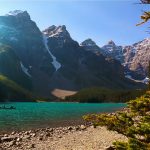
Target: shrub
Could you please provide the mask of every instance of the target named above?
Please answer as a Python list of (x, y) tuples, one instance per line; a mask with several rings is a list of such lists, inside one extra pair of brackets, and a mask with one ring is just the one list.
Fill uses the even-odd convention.
[(107, 114), (90, 114), (82, 117), (88, 122), (89, 122), (93, 123), (96, 126), (106, 126), (109, 130), (113, 130), (124, 135), (128, 137), (128, 142), (124, 142), (118, 141), (113, 143), (113, 147), (111, 148), (118, 150), (150, 150), (150, 94), (148, 91), (147, 93), (139, 98), (138, 98), (127, 103), (128, 106), (127, 107), (124, 111), (119, 111), (115, 113)]

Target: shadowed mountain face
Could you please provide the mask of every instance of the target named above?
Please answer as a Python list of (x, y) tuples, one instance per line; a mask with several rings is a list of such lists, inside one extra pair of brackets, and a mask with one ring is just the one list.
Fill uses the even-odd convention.
[[(34, 22), (31, 20), (29, 14), (25, 11), (14, 11), (16, 12), (12, 12), (5, 16), (0, 16), (0, 35), (1, 35), (0, 39), (0, 43), (2, 43), (11, 47), (14, 51), (16, 55), (31, 76), (32, 86), (32, 90), (37, 94), (47, 95), (47, 96), (50, 94), (47, 94), (48, 90), (48, 83), (49, 77), (52, 73), (54, 71), (54, 67), (51, 63), (52, 59), (50, 55), (48, 53), (45, 47), (43, 40), (43, 36), (41, 32)], [(25, 75), (28, 77), (27, 73)], [(11, 68), (7, 68), (8, 70)]]
[[(28, 89), (37, 96), (45, 97), (49, 97), (52, 95), (49, 93), (55, 89), (70, 90), (79, 90), (86, 87), (91, 87), (98, 86), (112, 88), (135, 88), (139, 85), (128, 79), (124, 78), (124, 70), (119, 61), (105, 56), (101, 54), (100, 49), (90, 38), (88, 41), (84, 42), (80, 45), (75, 41), (71, 37), (65, 26), (52, 26), (46, 29), (42, 32), (40, 31), (35, 22), (32, 21), (29, 15), (26, 11), (14, 11), (4, 16), (0, 16), (0, 45), (4, 45), (5, 48), (2, 46), (0, 46), (0, 63), (1, 67), (0, 70), (1, 74), (6, 76), (10, 79), (14, 81), (18, 84), (27, 89)], [(2, 53), (3, 49), (7, 49), (9, 48), (9, 52)], [(8, 60), (8, 63), (4, 63), (4, 62)]]

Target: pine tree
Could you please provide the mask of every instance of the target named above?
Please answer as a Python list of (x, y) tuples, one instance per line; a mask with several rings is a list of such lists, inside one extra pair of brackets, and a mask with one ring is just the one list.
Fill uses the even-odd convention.
[[(141, 19), (144, 20), (140, 23), (136, 25), (138, 26), (147, 22), (150, 20), (150, 11), (144, 11), (143, 16), (142, 14)], [(142, 4), (148, 4), (149, 5), (150, 4), (150, 0), (140, 0)]]
[(126, 110), (125, 111), (121, 111), (111, 114), (94, 114), (83, 116), (84, 120), (91, 123), (95, 126), (105, 126), (110, 130), (116, 131), (128, 137), (128, 142), (118, 141), (114, 142), (112, 147), (109, 149), (120, 150), (150, 150), (150, 93), (147, 93), (141, 97), (134, 100), (130, 100), (132, 101), (128, 102), (128, 106)]

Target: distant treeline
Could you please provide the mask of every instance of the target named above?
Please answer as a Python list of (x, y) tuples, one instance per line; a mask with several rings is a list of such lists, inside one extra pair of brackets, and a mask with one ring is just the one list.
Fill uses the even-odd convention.
[(132, 99), (136, 99), (135, 98), (140, 96), (146, 91), (144, 90), (115, 90), (103, 88), (93, 87), (95, 88), (92, 88), (84, 89), (75, 94), (71, 96), (67, 96), (65, 99), (65, 101), (76, 102), (81, 102), (86, 103), (84, 102), (93, 103), (112, 102), (126, 102)]

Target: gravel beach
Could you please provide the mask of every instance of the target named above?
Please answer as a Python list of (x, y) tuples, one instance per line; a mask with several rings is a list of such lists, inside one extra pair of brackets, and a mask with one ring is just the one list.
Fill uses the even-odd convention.
[(13, 132), (9, 134), (4, 134), (0, 135), (0, 150), (52, 150), (104, 150), (111, 146), (113, 141), (118, 140), (126, 141), (127, 139), (126, 137), (122, 135), (117, 133), (118, 132), (109, 131), (104, 127), (98, 127), (94, 128), (93, 126), (79, 125), (77, 126), (73, 126), (54, 128), (46, 128), (33, 130), (17, 132)]

